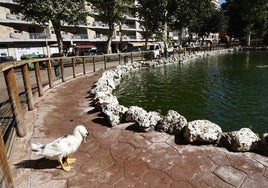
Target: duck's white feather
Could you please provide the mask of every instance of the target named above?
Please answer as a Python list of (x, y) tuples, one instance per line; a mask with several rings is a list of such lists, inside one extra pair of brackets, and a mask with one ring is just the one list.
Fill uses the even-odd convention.
[(82, 140), (88, 135), (88, 133), (85, 127), (80, 125), (74, 129), (74, 130), (73, 134), (67, 135), (59, 138), (55, 140), (54, 141), (44, 145), (40, 144), (31, 144), (32, 151), (36, 153), (38, 155), (44, 156), (49, 159), (54, 160), (62, 160), (63, 157), (66, 157), (71, 154), (76, 152), (81, 144)]

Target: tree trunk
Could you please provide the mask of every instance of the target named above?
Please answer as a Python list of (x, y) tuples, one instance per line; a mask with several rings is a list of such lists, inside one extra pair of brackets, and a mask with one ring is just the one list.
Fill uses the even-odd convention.
[(251, 46), (251, 31), (249, 31), (247, 38), (247, 46)]
[(111, 46), (114, 30), (115, 30), (114, 25), (113, 23), (109, 23), (109, 27), (108, 36), (107, 35), (108, 38), (106, 44), (105, 50), (107, 54), (113, 53), (112, 52)]
[(181, 28), (179, 35), (179, 45), (182, 46), (182, 34), (183, 30)]
[(63, 41), (61, 33), (61, 27), (60, 22), (56, 21), (52, 21), (52, 24), (56, 35), (58, 47), (59, 53), (63, 55)]
[(145, 47), (144, 45), (145, 49), (146, 51), (147, 49), (149, 37), (149, 30), (147, 25), (145, 25)]
[(106, 44), (106, 53), (108, 54), (112, 53), (111, 47), (112, 37), (112, 36), (108, 35), (108, 38)]

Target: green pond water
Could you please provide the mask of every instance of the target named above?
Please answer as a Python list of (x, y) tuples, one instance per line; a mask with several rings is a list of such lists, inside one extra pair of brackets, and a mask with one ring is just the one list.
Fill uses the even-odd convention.
[(229, 131), (238, 130), (243, 127), (249, 127), (255, 132), (268, 132), (268, 51), (252, 51), (248, 52), (239, 52), (197, 59), (185, 62), (182, 64), (177, 63), (154, 68), (147, 68), (132, 72), (122, 79), (121, 83), (113, 93), (117, 96), (120, 103), (125, 106), (139, 106), (148, 111), (156, 111), (164, 115), (170, 110), (174, 110), (185, 116), (188, 121), (200, 119), (207, 119), (219, 125), (225, 131)]

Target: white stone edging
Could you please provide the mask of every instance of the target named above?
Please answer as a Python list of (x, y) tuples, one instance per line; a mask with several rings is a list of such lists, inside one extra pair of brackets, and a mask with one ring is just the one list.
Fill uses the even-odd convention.
[(199, 52), (194, 54), (177, 57), (163, 59), (159, 59), (152, 61), (142, 61), (123, 64), (125, 65), (119, 65), (114, 69), (105, 71), (102, 76), (93, 86), (90, 92), (93, 97), (93, 102), (96, 108), (104, 113), (110, 125), (115, 126), (125, 122), (135, 122), (141, 131), (149, 131), (154, 130), (166, 132), (170, 134), (179, 135), (183, 136), (184, 140), (189, 143), (198, 144), (215, 144), (224, 147), (233, 151), (268, 151), (268, 146), (267, 142), (268, 138), (268, 133), (264, 134), (261, 140), (258, 135), (248, 128), (243, 128), (238, 131), (227, 132), (223, 132), (219, 126), (207, 120), (196, 120), (191, 122), (187, 122), (186, 118), (175, 111), (171, 110), (163, 117), (157, 112), (148, 112), (141, 107), (133, 106), (128, 108), (122, 105), (120, 105), (117, 99), (112, 93), (113, 91), (120, 82), (121, 78), (131, 71), (139, 69), (143, 67), (148, 67), (161, 66), (172, 63), (184, 63), (192, 59), (232, 52), (237, 49), (223, 49), (225, 50), (220, 50), (204, 52)]

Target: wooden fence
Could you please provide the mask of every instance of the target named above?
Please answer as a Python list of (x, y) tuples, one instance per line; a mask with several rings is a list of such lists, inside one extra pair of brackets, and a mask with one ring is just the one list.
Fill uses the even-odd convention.
[[(122, 53), (118, 54), (91, 56), (84, 56), (64, 57), (52, 58), (34, 59), (2, 63), (1, 62), (0, 67), (2, 81), (0, 80), (1, 85), (0, 90), (1, 94), (0, 101), (0, 130), (0, 149), (1, 169), (0, 180), (2, 187), (13, 187), (13, 181), (8, 162), (8, 159), (11, 152), (15, 137), (22, 137), (26, 135), (26, 131), (24, 119), (24, 115), (28, 111), (34, 110), (34, 97), (42, 97), (45, 90), (52, 88), (57, 84), (76, 77), (101, 69), (105, 70), (109, 68), (114, 67), (120, 64), (130, 62), (144, 60), (146, 56), (148, 61), (153, 59), (152, 52), (148, 51), (142, 51), (140, 52)], [(224, 48), (224, 46), (211, 46), (213, 47), (175, 49), (171, 55), (172, 56), (179, 56), (197, 52)]]

